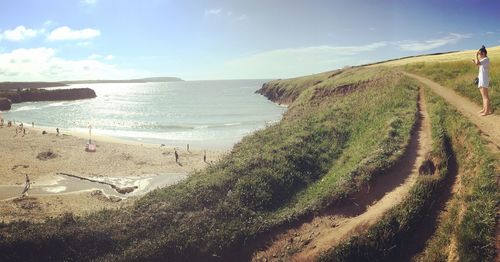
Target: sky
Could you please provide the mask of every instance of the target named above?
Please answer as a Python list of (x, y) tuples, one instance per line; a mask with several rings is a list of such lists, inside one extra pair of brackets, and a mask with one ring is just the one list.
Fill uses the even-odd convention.
[(398, 57), (456, 50), (478, 49), (482, 44), (487, 47), (500, 45), (500, 0), (422, 0), (418, 1), (398, 0), (206, 0), (0, 0), (0, 81), (55, 81), (85, 79), (125, 79), (158, 76), (174, 76), (189, 80), (228, 79), (267, 79), (294, 77)]

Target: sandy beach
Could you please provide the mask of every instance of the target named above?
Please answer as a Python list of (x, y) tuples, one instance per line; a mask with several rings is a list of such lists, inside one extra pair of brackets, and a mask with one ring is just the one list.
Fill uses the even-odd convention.
[[(113, 178), (115, 181), (120, 178), (134, 178), (149, 177), (161, 174), (185, 174), (195, 170), (205, 168), (210, 162), (216, 161), (225, 151), (207, 150), (207, 163), (203, 161), (204, 149), (190, 148), (189, 152), (185, 148), (177, 148), (180, 163), (176, 163), (173, 147), (127, 141), (109, 137), (92, 135), (92, 139), (97, 146), (97, 152), (91, 153), (84, 150), (85, 144), (88, 140), (88, 134), (62, 131), (58, 137), (55, 130), (44, 128), (31, 128), (26, 126), (26, 135), (16, 134), (15, 127), (0, 127), (0, 146), (1, 150), (0, 173), (0, 186), (7, 186), (17, 185), (20, 189), (19, 196), (25, 183), (25, 174), (29, 175), (33, 187), (57, 183), (61, 176), (56, 173), (64, 173), (86, 178), (99, 179)], [(8, 221), (25, 219), (37, 221), (50, 217), (58, 216), (66, 212), (72, 212), (76, 214), (83, 214), (105, 208), (115, 208), (132, 204), (137, 197), (121, 198), (123, 199), (109, 197), (94, 190), (87, 190), (78, 192), (47, 195), (33, 195), (23, 198), (0, 200), (0, 221)], [(41, 134), (44, 129), (48, 134)]]

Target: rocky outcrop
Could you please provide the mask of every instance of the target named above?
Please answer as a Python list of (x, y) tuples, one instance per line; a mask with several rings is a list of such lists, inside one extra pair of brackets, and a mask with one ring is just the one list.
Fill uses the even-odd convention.
[[(89, 88), (76, 88), (74, 89), (61, 89), (53, 90), (37, 89), (33, 89), (21, 91), (12, 91), (0, 92), (0, 108), (2, 105), (2, 100), (7, 100), (13, 103), (45, 101), (75, 100), (93, 98), (97, 97), (95, 91)], [(9, 104), (8, 109), (0, 109), (1, 110), (7, 110), (11, 109)], [(8, 103), (4, 102), (5, 106)]]
[(10, 99), (6, 98), (0, 97), (0, 111), (10, 110), (11, 109), (11, 105), (12, 103)]

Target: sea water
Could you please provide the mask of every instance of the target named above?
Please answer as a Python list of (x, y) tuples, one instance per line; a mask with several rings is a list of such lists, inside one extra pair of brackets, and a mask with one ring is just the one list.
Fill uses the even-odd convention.
[(4, 119), (27, 123), (35, 122), (36, 126), (57, 127), (64, 133), (64, 130), (88, 132), (89, 123), (92, 127), (92, 133), (149, 143), (183, 146), (190, 144), (191, 148), (229, 148), (246, 135), (280, 120), (285, 108), (275, 104), (255, 92), (266, 80), (223, 80), (221, 81), (194, 81), (151, 83), (84, 84), (76, 84), (62, 88), (76, 88), (89, 87), (96, 91), (97, 98), (73, 101), (30, 102), (13, 104), (10, 111), (2, 112)]

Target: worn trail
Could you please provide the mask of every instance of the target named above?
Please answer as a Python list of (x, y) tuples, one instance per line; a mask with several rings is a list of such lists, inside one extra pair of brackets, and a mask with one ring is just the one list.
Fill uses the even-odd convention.
[(431, 80), (421, 76), (405, 72), (405, 74), (419, 81), (424, 84), (434, 92), (445, 99), (445, 100), (451, 104), (460, 112), (477, 126), (482, 132), (484, 137), (496, 146), (498, 151), (500, 148), (500, 116), (493, 114), (485, 116), (481, 116), (478, 112), (481, 110), (480, 106), (474, 103), (467, 98), (460, 95), (451, 89), (443, 86)]
[(276, 235), (266, 247), (254, 254), (253, 260), (258, 261), (263, 259), (272, 260), (312, 261), (323, 251), (330, 249), (347, 237), (365, 230), (377, 222), (388, 210), (401, 202), (415, 182), (419, 172), (419, 168), (430, 150), (432, 144), (429, 118), (427, 112), (423, 93), (420, 89), (419, 102), (419, 116), (409, 145), (403, 157), (385, 174), (376, 177), (365, 190), (356, 194), (343, 203), (334, 207), (325, 214), (323, 214)]
[[(489, 141), (488, 147), (496, 158), (500, 158), (500, 116), (493, 114), (485, 116), (481, 116), (478, 112), (481, 108), (470, 100), (460, 95), (454, 91), (439, 84), (431, 80), (421, 76), (405, 72), (403, 73), (419, 81), (427, 86), (431, 90), (443, 98), (453, 106), (473, 123), (477, 126), (483, 138)], [(497, 251), (500, 250), (500, 210), (497, 210), (496, 235), (496, 239), (495, 243)], [(500, 171), (500, 167), (497, 167), (497, 171)], [(500, 261), (498, 255), (496, 260)]]

